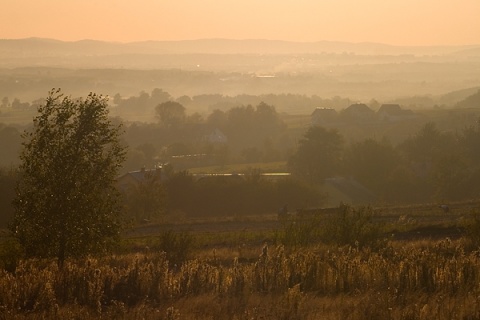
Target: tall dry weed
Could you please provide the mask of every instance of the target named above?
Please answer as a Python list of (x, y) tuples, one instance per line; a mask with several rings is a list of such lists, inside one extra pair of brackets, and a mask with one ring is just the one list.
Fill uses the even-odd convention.
[[(201, 297), (209, 297), (217, 303), (203, 318), (228, 319), (306, 319), (326, 313), (341, 320), (328, 306), (321, 310), (313, 306), (312, 299), (325, 299), (336, 303), (336, 297), (353, 297), (356, 302), (345, 304), (343, 316), (352, 319), (401, 319), (405, 318), (424, 319), (427, 312), (444, 319), (478, 316), (480, 301), (480, 257), (477, 252), (466, 252), (459, 242), (446, 239), (426, 247), (416, 246), (391, 246), (378, 250), (350, 246), (340, 247), (317, 247), (292, 251), (282, 246), (263, 245), (255, 262), (234, 260), (227, 264), (211, 259), (188, 260), (180, 267), (171, 267), (163, 251), (66, 261), (62, 269), (54, 261), (36, 260), (20, 261), (14, 273), (0, 271), (0, 310), (14, 319), (33, 314), (46, 318), (60, 318), (72, 311), (93, 318), (101, 316), (129, 319), (137, 316), (145, 318), (165, 317), (186, 319), (186, 313), (193, 312), (194, 306), (187, 303), (180, 306), (180, 301), (197, 301), (199, 309)], [(422, 297), (422, 305), (418, 305), (413, 297)], [(261, 299), (265, 305), (255, 305), (254, 299)], [(462, 304), (471, 304), (462, 309)], [(428, 297), (437, 297), (435, 301)]]

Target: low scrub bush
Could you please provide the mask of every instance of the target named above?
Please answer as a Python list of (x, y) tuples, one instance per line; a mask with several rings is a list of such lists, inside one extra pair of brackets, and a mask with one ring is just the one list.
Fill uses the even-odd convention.
[(321, 216), (314, 215), (306, 218), (296, 215), (280, 217), (282, 228), (276, 233), (276, 241), (288, 247), (296, 248), (309, 246), (320, 242), (324, 233), (325, 223)]
[(321, 211), (323, 210), (312, 210), (292, 215), (287, 215), (280, 217), (282, 224), (282, 228), (277, 234), (277, 241), (289, 247), (297, 247), (313, 245), (320, 242), (342, 246), (367, 247), (374, 249), (378, 249), (385, 246), (386, 242), (382, 224), (374, 220), (375, 214), (372, 208), (368, 207), (364, 207), (354, 208), (347, 205), (341, 205), (335, 210)]
[(23, 256), (23, 251), (19, 243), (13, 238), (8, 238), (4, 240), (0, 240), (0, 268), (10, 272), (14, 272), (17, 265), (19, 261)]
[(476, 209), (471, 212), (469, 217), (465, 220), (464, 225), (466, 236), (466, 240), (470, 246), (474, 248), (475, 249), (479, 249), (480, 247), (480, 210)]
[(155, 249), (165, 252), (167, 260), (171, 266), (177, 265), (178, 266), (182, 265), (186, 260), (190, 258), (194, 248), (193, 236), (187, 232), (175, 232), (170, 230), (164, 232), (159, 236), (158, 243)]
[(386, 241), (385, 237), (383, 235), (383, 226), (378, 222), (374, 221), (375, 214), (372, 208), (368, 207), (362, 207), (356, 208), (346, 205), (341, 205), (336, 214), (330, 216), (326, 221), (323, 237), (324, 241), (328, 243), (334, 243), (340, 245), (348, 245), (358, 247), (362, 247), (379, 248), (385, 245)]

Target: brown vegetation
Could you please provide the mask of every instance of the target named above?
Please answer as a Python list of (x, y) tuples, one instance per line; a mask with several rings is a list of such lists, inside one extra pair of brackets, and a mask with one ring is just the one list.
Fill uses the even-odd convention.
[[(141, 247), (139, 237), (135, 240), (138, 245), (136, 250), (132, 250), (132, 245), (114, 255), (67, 261), (61, 269), (53, 260), (18, 260), (16, 265), (0, 272), (0, 318), (8, 319), (73, 318), (80, 319), (107, 318), (130, 319), (382, 319), (477, 319), (480, 315), (480, 258), (474, 236), (455, 240), (391, 241), (381, 246), (372, 246), (324, 244), (325, 240), (312, 238), (312, 243), (294, 246), (282, 244), (281, 234), (290, 232), (285, 226), (269, 236), (265, 231), (230, 235), (200, 232), (183, 233), (165, 232), (159, 237), (150, 237), (149, 247)], [(372, 212), (369, 208), (354, 209), (346, 207), (342, 215), (333, 220), (339, 232), (342, 223), (347, 228), (354, 219), (363, 221), (360, 236), (371, 234)], [(467, 229), (474, 233), (480, 220), (473, 220)], [(415, 208), (410, 208), (394, 212), (411, 214)], [(320, 228), (327, 230), (330, 225), (324, 223)], [(262, 244), (262, 235), (268, 243)], [(400, 228), (401, 221), (394, 225)]]
[(378, 252), (347, 247), (333, 249), (321, 248), (288, 252), (281, 246), (271, 249), (264, 247), (259, 257), (253, 263), (240, 263), (236, 258), (228, 264), (221, 263), (213, 257), (186, 261), (182, 266), (169, 266), (164, 253), (157, 252), (70, 261), (60, 270), (55, 262), (34, 260), (22, 261), (13, 274), (3, 270), (0, 276), (0, 305), (4, 314), (9, 318), (60, 318), (71, 316), (90, 319), (100, 316), (120, 318), (207, 319), (314, 319), (318, 317), (336, 319), (403, 319), (407, 317), (413, 319), (473, 319), (479, 316), (480, 260), (477, 252), (466, 253), (460, 244), (445, 240), (426, 247), (406, 246), (393, 246)]

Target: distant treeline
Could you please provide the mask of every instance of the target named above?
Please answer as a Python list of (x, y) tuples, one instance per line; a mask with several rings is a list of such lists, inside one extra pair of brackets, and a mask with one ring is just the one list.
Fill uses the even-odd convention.
[[(288, 166), (292, 173), (291, 177), (273, 181), (264, 178), (255, 169), (245, 176), (230, 176), (206, 177), (197, 181), (188, 171), (170, 172), (158, 191), (157, 195), (152, 194), (149, 201), (143, 198), (142, 203), (153, 203), (160, 195), (165, 200), (159, 205), (163, 212), (182, 213), (188, 216), (208, 215), (212, 216), (272, 213), (287, 203), (292, 210), (325, 205), (328, 196), (324, 189), (325, 179), (342, 176), (359, 183), (376, 195), (376, 199), (371, 201), (370, 205), (389, 204), (403, 204), (458, 201), (476, 198), (480, 196), (480, 148), (480, 125), (467, 127), (457, 132), (441, 132), (434, 123), (428, 123), (423, 127), (396, 147), (386, 140), (367, 139), (359, 142), (346, 143), (342, 135), (333, 129), (328, 130), (321, 127), (311, 127), (299, 142), (298, 147), (289, 159)], [(153, 210), (138, 212), (139, 205), (130, 205), (130, 210), (140, 221), (144, 213), (149, 219)], [(130, 198), (132, 204), (137, 203), (134, 198)]]
[[(456, 132), (441, 132), (434, 123), (428, 123), (400, 144), (394, 146), (386, 140), (366, 139), (362, 141), (347, 143), (337, 130), (312, 126), (298, 143), (298, 147), (289, 158), (288, 166), (292, 173), (292, 177), (274, 181), (261, 177), (258, 170), (253, 170), (244, 177), (208, 177), (197, 181), (186, 171), (170, 171), (166, 180), (154, 188), (147, 187), (141, 192), (127, 195), (126, 209), (139, 220), (151, 218), (162, 212), (182, 213), (188, 216), (209, 215), (246, 215), (250, 214), (273, 213), (280, 207), (287, 204), (293, 209), (325, 205), (326, 194), (323, 189), (325, 178), (343, 176), (353, 179), (370, 190), (378, 197), (372, 204), (398, 204), (457, 201), (479, 197), (480, 191), (480, 148), (480, 125), (467, 127)], [(12, 215), (11, 202), (13, 198), (16, 178), (18, 173), (14, 170), (2, 169), (0, 173), (0, 194), (1, 222), (6, 223)]]
[(216, 110), (227, 111), (233, 108), (244, 105), (257, 105), (263, 102), (269, 105), (275, 106), (276, 110), (281, 113), (298, 114), (310, 114), (316, 107), (332, 108), (340, 110), (345, 108), (355, 102), (349, 99), (337, 96), (332, 98), (322, 98), (316, 95), (311, 96), (296, 94), (265, 94), (255, 95), (243, 94), (231, 96), (219, 94), (204, 94), (191, 96), (183, 95), (176, 98), (161, 89), (155, 88), (150, 94), (144, 91), (135, 96), (123, 97), (119, 94), (114, 95), (113, 102), (116, 108), (112, 109), (113, 113), (126, 120), (140, 116), (142, 120), (151, 121), (155, 119), (155, 107), (160, 103), (168, 101), (175, 101), (181, 104), (191, 113), (207, 114)]
[[(155, 123), (125, 122), (124, 143), (129, 146), (127, 161), (122, 169), (123, 173), (144, 167), (151, 168), (159, 164), (170, 163), (178, 173), (195, 167), (279, 161), (284, 161), (294, 175), (294, 180), (311, 186), (321, 186), (325, 178), (340, 176), (354, 179), (377, 195), (379, 202), (400, 203), (459, 200), (478, 197), (480, 190), (477, 182), (480, 178), (480, 130), (478, 114), (472, 111), (438, 110), (417, 119), (393, 124), (389, 123), (375, 125), (349, 124), (335, 129), (331, 126), (327, 128), (310, 127), (308, 116), (300, 123), (291, 122), (288, 115), (280, 114), (274, 105), (263, 102), (256, 104), (241, 104), (228, 108), (216, 108), (206, 115), (186, 112), (197, 98), (182, 97), (175, 99), (162, 90), (158, 89), (150, 93), (128, 98), (114, 97), (115, 108), (127, 110), (145, 107), (151, 109)], [(186, 172), (186, 186), (168, 191), (168, 210), (209, 213), (220, 212), (227, 208), (233, 208), (240, 213), (256, 211), (274, 210), (284, 200), (270, 183), (262, 182), (254, 186), (250, 182), (210, 181), (188, 187), (188, 172)], [(4, 168), (0, 173), (1, 201), (1, 220), (5, 222), (12, 212), (10, 203), (13, 195), (18, 158), (24, 127), (0, 124), (0, 166)], [(308, 196), (301, 201), (297, 199), (290, 202), (312, 204), (322, 197), (322, 190), (315, 187), (311, 190), (299, 188)], [(477, 91), (458, 105), (477, 105), (480, 95)], [(205, 95), (206, 102), (211, 98), (222, 100), (222, 97)], [(173, 199), (190, 199), (187, 192), (191, 192), (191, 201), (177, 201)], [(245, 102), (254, 102), (253, 97), (245, 96)], [(249, 190), (256, 190), (254, 196), (248, 196)], [(295, 186), (288, 193), (295, 197)], [(199, 199), (209, 199), (214, 202), (203, 202)], [(255, 206), (250, 202), (259, 200)], [(291, 97), (302, 100), (300, 96)]]

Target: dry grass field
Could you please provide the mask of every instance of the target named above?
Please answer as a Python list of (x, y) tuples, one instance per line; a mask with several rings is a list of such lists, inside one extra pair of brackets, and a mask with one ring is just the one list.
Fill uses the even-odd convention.
[(3, 268), (0, 272), (0, 319), (306, 319), (480, 319), (480, 256), (473, 232), (471, 214), (478, 206), (478, 202), (451, 204), (445, 213), (437, 204), (377, 209), (372, 224), (382, 224), (381, 245), (374, 246), (357, 242), (352, 245), (342, 245), (309, 238), (311, 243), (304, 244), (288, 242), (292, 226), (311, 226), (326, 217), (306, 217), (279, 222), (276, 216), (175, 221), (141, 226), (125, 235), (122, 245), (116, 252), (106, 256), (67, 261), (61, 269), (55, 261), (17, 259), (11, 264), (6, 263), (14, 250), (11, 242), (3, 242), (2, 257)]

